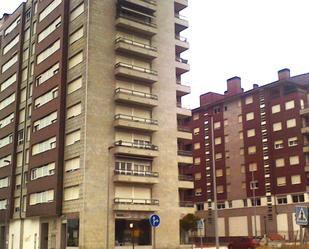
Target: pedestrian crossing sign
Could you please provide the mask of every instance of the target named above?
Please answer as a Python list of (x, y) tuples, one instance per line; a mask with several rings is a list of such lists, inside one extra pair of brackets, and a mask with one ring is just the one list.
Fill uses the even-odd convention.
[(295, 208), (296, 220), (296, 224), (299, 225), (304, 226), (308, 225), (308, 207), (302, 206), (298, 206), (296, 207)]

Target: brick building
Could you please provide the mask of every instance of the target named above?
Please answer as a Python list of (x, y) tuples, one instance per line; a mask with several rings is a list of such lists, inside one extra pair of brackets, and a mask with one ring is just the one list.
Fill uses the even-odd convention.
[[(244, 92), (241, 86), (241, 80), (238, 76), (227, 80), (227, 91), (223, 94), (210, 92), (200, 96), (200, 107), (193, 110), (191, 124), (193, 132), (193, 149), (194, 165), (192, 169), (194, 176), (195, 189), (194, 198), (199, 215), (207, 220), (206, 227), (206, 236), (213, 236), (213, 211), (214, 207), (213, 172), (212, 144), (214, 143), (214, 152), (217, 198), (218, 196), (219, 236), (250, 236), (255, 235), (255, 226), (257, 235), (277, 232), (283, 235), (288, 239), (294, 239), (295, 232), (300, 228), (295, 224), (294, 206), (309, 203), (309, 196), (307, 192), (309, 188), (309, 135), (308, 131), (309, 121), (309, 74), (290, 77), (289, 69), (284, 69), (278, 72), (278, 80), (274, 82), (263, 86), (253, 85), (253, 89)], [(212, 139), (212, 120), (213, 124), (214, 139)]]

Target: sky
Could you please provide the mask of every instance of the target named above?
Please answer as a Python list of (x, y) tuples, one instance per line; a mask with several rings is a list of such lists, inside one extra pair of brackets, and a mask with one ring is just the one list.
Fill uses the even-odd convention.
[[(181, 13), (187, 16), (191, 27), (182, 33), (190, 42), (190, 50), (184, 53), (182, 57), (188, 59), (191, 66), (191, 71), (183, 76), (183, 82), (191, 86), (191, 94), (183, 98), (184, 105), (193, 108), (199, 106), (199, 95), (210, 91), (222, 93), (226, 90), (226, 80), (234, 76), (242, 77), (242, 85), (245, 90), (251, 89), (253, 84), (263, 85), (277, 80), (277, 71), (284, 68), (290, 68), (292, 76), (309, 72), (309, 17), (308, 13), (309, 5), (309, 0), (189, 0), (189, 7)], [(22, 0), (0, 0), (0, 16), (5, 12), (10, 13), (18, 7)], [(171, 0), (158, 0), (162, 1), (173, 1)]]

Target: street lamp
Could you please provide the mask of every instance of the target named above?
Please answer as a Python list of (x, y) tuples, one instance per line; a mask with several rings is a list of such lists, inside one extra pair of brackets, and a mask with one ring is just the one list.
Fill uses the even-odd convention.
[(132, 248), (134, 249), (134, 223), (130, 223), (129, 226), (131, 230), (131, 242), (133, 247)]

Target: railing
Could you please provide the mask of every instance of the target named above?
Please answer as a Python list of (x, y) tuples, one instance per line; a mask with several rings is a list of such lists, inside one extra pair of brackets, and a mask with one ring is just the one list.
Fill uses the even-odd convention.
[(159, 173), (157, 172), (142, 171), (128, 170), (123, 170), (117, 169), (113, 172), (115, 172), (115, 175), (126, 175), (133, 176), (150, 177), (159, 177)]
[(187, 132), (191, 132), (191, 131), (190, 127), (178, 126), (178, 131)]
[(192, 151), (178, 150), (178, 155), (187, 156), (193, 156), (193, 155)]
[(157, 100), (158, 100), (158, 96), (156, 95), (151, 94), (137, 91), (135, 91), (128, 89), (121, 88), (117, 88), (115, 91), (116, 95), (118, 93), (122, 93), (135, 96), (146, 98)]
[(133, 65), (131, 65), (121, 62), (117, 63), (115, 66), (115, 68), (122, 67), (123, 67), (137, 71), (138, 71), (151, 74), (156, 75), (158, 75), (157, 71), (156, 71), (149, 69), (144, 68), (135, 66)]
[(119, 120), (119, 119), (123, 120), (127, 120), (137, 122), (143, 123), (147, 124), (158, 125), (158, 121), (156, 120), (144, 118), (132, 116), (127, 115), (123, 114), (118, 114), (114, 116), (115, 120)]
[(175, 35), (175, 39), (183, 42), (188, 42), (187, 38), (183, 37), (179, 35)]
[(190, 201), (180, 201), (179, 204), (180, 207), (194, 207), (194, 203)]
[(175, 13), (175, 17), (182, 20), (186, 20), (187, 22), (188, 18), (185, 16), (181, 15), (177, 13)]
[(178, 177), (180, 181), (188, 181), (192, 182), (193, 180), (193, 176), (191, 175), (184, 175), (180, 174)]
[(115, 198), (114, 201), (115, 204), (121, 204), (138, 205), (159, 205), (159, 200), (153, 199), (142, 199), (126, 198)]
[(188, 60), (186, 59), (184, 59), (180, 57), (175, 57), (175, 60), (178, 62), (188, 64)]
[(143, 24), (154, 27), (155, 28), (158, 26), (154, 23), (150, 21), (152, 20), (145, 20), (135, 17), (122, 13), (118, 13), (117, 16), (118, 19), (119, 17), (127, 19), (133, 21)]
[(153, 5), (157, 5), (157, 2), (153, 0), (140, 0), (142, 1)]
[(178, 102), (176, 103), (177, 107), (185, 109), (190, 110), (190, 109), (189, 105), (188, 107), (183, 106), (182, 103)]
[(114, 143), (115, 146), (120, 146), (127, 147), (136, 148), (140, 149), (153, 150), (157, 151), (158, 150), (158, 146), (150, 144), (144, 143), (146, 144), (140, 144), (132, 142), (125, 141), (119, 140)]
[(153, 47), (149, 45), (140, 43), (126, 38), (120, 37), (115, 40), (115, 42), (116, 44), (121, 42), (135, 46), (147, 49), (154, 51), (157, 51), (157, 48)]

